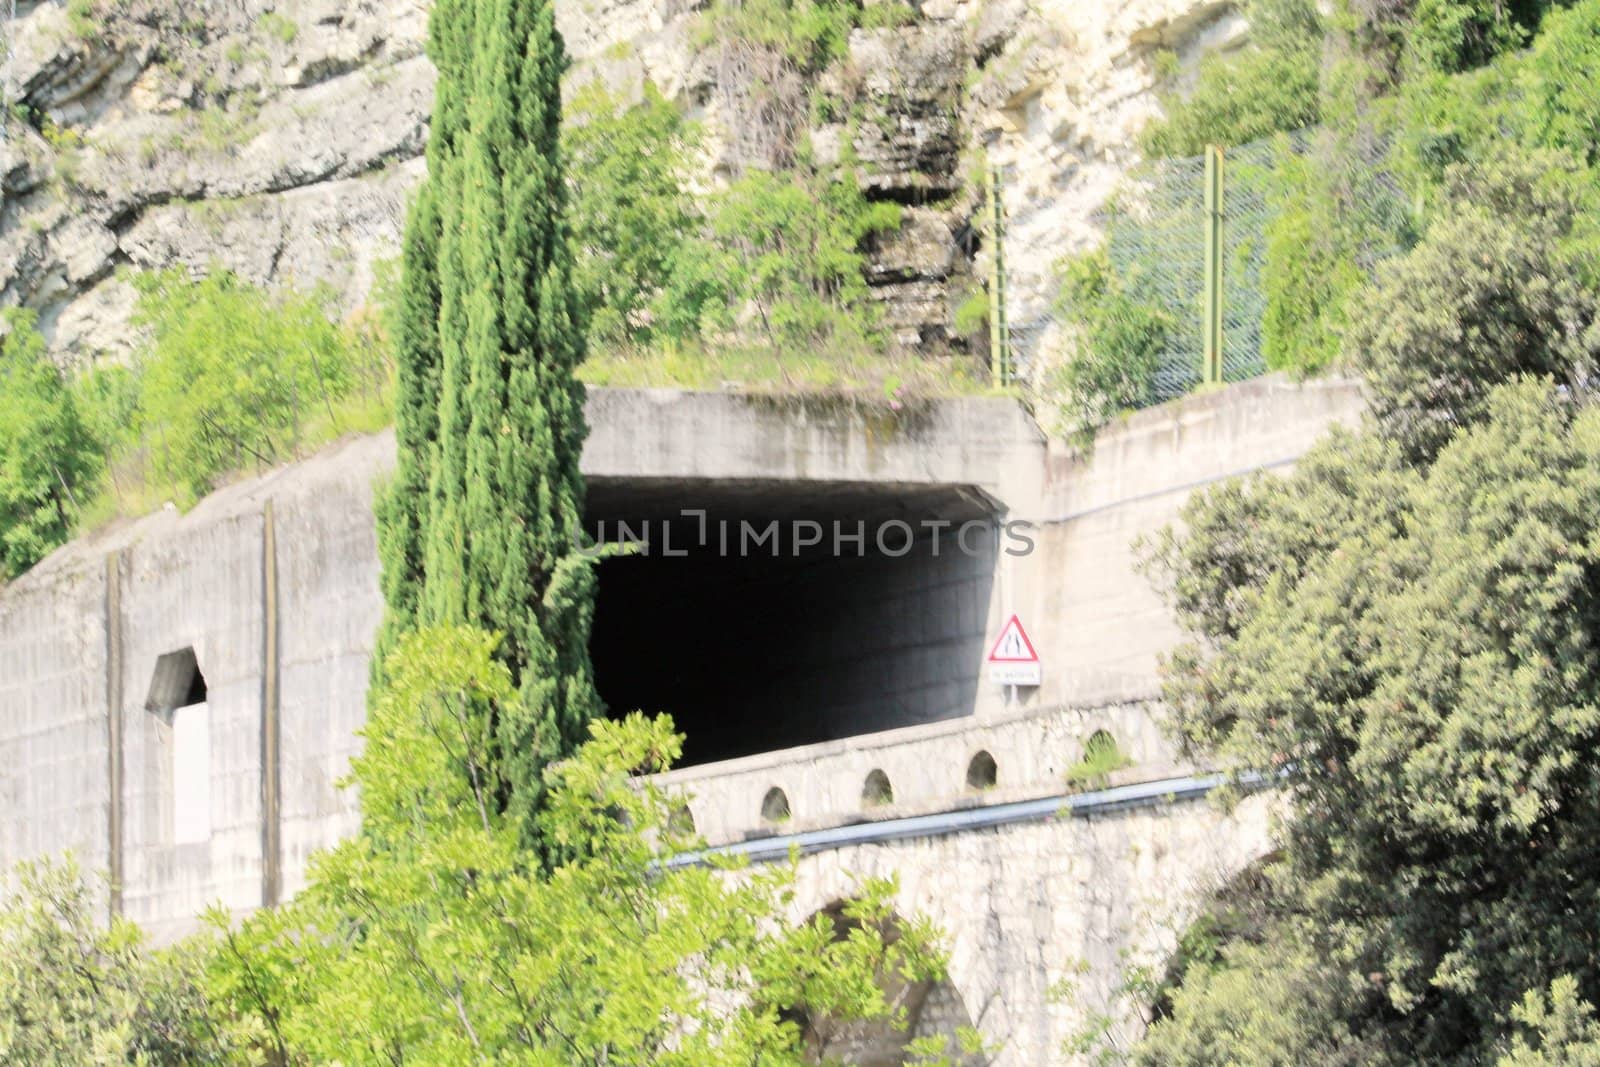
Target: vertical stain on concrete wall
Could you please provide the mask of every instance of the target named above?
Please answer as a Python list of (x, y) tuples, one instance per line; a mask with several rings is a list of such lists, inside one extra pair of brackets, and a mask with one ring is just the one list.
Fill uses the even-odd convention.
[(263, 624), (261, 776), (262, 834), (262, 905), (269, 907), (278, 903), (281, 890), (279, 700), (279, 631), (276, 529), (273, 501), (269, 498), (263, 508), (262, 568), (263, 572)]
[(110, 914), (114, 919), (122, 911), (123, 849), (122, 803), (123, 775), (122, 756), (122, 637), (121, 606), (122, 554), (119, 550), (106, 556), (106, 581), (104, 605), (106, 652), (105, 683), (107, 738), (108, 824), (107, 870)]

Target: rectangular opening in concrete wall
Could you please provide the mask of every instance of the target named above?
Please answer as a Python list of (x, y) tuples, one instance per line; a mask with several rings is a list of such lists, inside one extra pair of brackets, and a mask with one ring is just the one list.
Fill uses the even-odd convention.
[(205, 703), (207, 696), (206, 682), (200, 669), (195, 651), (191, 646), (176, 651), (160, 655), (154, 668), (145, 707), (149, 711), (166, 714), (177, 708)]
[(168, 728), (165, 734), (169, 768), (170, 832), (173, 844), (193, 844), (208, 841), (211, 835), (211, 754), (207, 684), (192, 646), (159, 656), (154, 668), (146, 702), (146, 710), (161, 718)]
[(594, 479), (588, 486), (589, 533), (607, 542), (636, 541), (644, 548), (602, 562), (592, 648), (599, 692), (613, 716), (636, 710), (671, 713), (685, 737), (685, 764), (701, 763), (967, 715), (975, 707), (999, 543), (993, 500), (974, 487), (865, 483)]

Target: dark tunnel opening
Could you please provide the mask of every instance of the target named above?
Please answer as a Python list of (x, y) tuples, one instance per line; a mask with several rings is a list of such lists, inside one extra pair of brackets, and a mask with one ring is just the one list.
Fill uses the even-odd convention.
[(975, 702), (999, 542), (993, 500), (972, 487), (846, 483), (596, 480), (589, 484), (587, 516), (590, 534), (605, 542), (632, 540), (648, 547), (603, 560), (591, 647), (598, 689), (611, 714), (669, 712), (686, 738), (683, 764), (703, 763), (971, 714)]

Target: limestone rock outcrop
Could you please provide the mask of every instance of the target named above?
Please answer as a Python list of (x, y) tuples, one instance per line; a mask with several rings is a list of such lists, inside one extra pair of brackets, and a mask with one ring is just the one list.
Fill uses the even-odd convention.
[(23, 5), (9, 32), (13, 52), (5, 74), (6, 100), (30, 120), (9, 122), (0, 166), (5, 200), (0, 219), (0, 303), (36, 306), (51, 347), (67, 360), (119, 354), (127, 348), (133, 296), (119, 270), (183, 266), (198, 272), (220, 265), (262, 285), (328, 286), (340, 307), (351, 309), (368, 298), (374, 263), (394, 254), (408, 190), (420, 177), (434, 73), (422, 51), (426, 19), (425, 0), (232, 0), (200, 3), (165, 0), (109, 0), (88, 8), (50, 3)]
[[(2, 84), (7, 107), (28, 121), (8, 121), (0, 158), (0, 304), (34, 306), (51, 347), (65, 363), (120, 354), (133, 342), (128, 323), (134, 300), (123, 269), (225, 267), (258, 284), (325, 288), (346, 312), (368, 300), (377, 263), (394, 256), (409, 193), (421, 176), (434, 75), (423, 49), (429, 0), (24, 0), (12, 25)], [(1135, 0), (1126, 4), (1085, 5), (1059, 0), (922, 0), (909, 17), (851, 34), (847, 60), (822, 73), (826, 88), (853, 101), (853, 118), (817, 122), (806, 132), (819, 161), (851, 159), (865, 196), (906, 204), (901, 232), (875, 241), (867, 277), (899, 342), (913, 348), (948, 344), (954, 308), (984, 275), (987, 254), (980, 177), (984, 160), (1000, 169), (1009, 231), (1006, 247), (1013, 324), (1047, 314), (1057, 260), (1094, 239), (1093, 217), (1132, 160), (1137, 129), (1156, 111), (1154, 53), (1169, 48), (1188, 66), (1204, 51), (1236, 42), (1243, 27), (1230, 4), (1216, 0)], [(718, 182), (736, 148), (695, 4), (680, 0), (558, 0), (558, 17), (574, 59), (573, 82), (598, 75), (621, 87), (651, 79), (707, 129), (705, 186)]]

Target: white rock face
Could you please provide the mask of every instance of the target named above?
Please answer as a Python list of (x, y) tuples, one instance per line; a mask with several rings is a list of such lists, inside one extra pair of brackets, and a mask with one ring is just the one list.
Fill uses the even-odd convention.
[(135, 300), (120, 271), (181, 266), (198, 273), (220, 266), (265, 285), (328, 286), (346, 311), (367, 300), (376, 261), (395, 255), (409, 190), (420, 180), (434, 74), (422, 52), (427, 14), (424, 0), (187, 0), (100, 0), (92, 23), (73, 20), (62, 3), (23, 5), (10, 32), (14, 55), (4, 74), (5, 96), (33, 114), (32, 124), (10, 122), (0, 160), (0, 303), (34, 306), (53, 349), (64, 362), (123, 355), (135, 340), (127, 325)]
[[(124, 353), (133, 340), (126, 323), (133, 301), (119, 270), (182, 266), (198, 273), (220, 265), (260, 284), (330, 287), (346, 311), (367, 300), (376, 262), (395, 255), (409, 192), (420, 178), (434, 74), (424, 54), (428, 0), (101, 0), (92, 26), (69, 16), (64, 0), (19, 5), (4, 93), (36, 116), (33, 126), (12, 121), (0, 151), (0, 304), (36, 306), (52, 349), (66, 362)], [(1243, 28), (1230, 3), (1216, 0), (925, 0), (912, 25), (855, 32), (848, 62), (823, 76), (865, 102), (867, 120), (810, 130), (818, 158), (838, 157), (849, 137), (867, 195), (909, 204), (903, 235), (880, 241), (868, 274), (902, 344), (942, 342), (954, 305), (986, 271), (979, 150), (1004, 173), (1011, 322), (1028, 324), (1049, 312), (1057, 261), (1096, 239), (1094, 216), (1134, 158), (1136, 132), (1155, 112), (1153, 55), (1172, 48), (1187, 65), (1203, 51), (1236, 43)], [(725, 178), (736, 143), (723, 128), (714, 63), (689, 0), (558, 0), (558, 19), (575, 61), (570, 84), (598, 76), (625, 92), (650, 79), (707, 126), (704, 189)]]
[(1175, 51), (1182, 67), (1192, 67), (1202, 53), (1236, 45), (1245, 27), (1231, 3), (1214, 0), (1132, 0), (1126, 3), (1087, 3), (1064, 0), (1002, 0), (975, 13), (980, 53), (993, 49), (967, 102), (972, 139), (987, 146), (989, 162), (1001, 168), (1008, 229), (1006, 245), (1011, 321), (1015, 326), (1049, 316), (1057, 284), (1055, 266), (1064, 256), (1090, 248), (1100, 237), (1095, 218), (1130, 165), (1138, 162), (1137, 137), (1144, 124), (1159, 114), (1154, 63), (1158, 49)]

